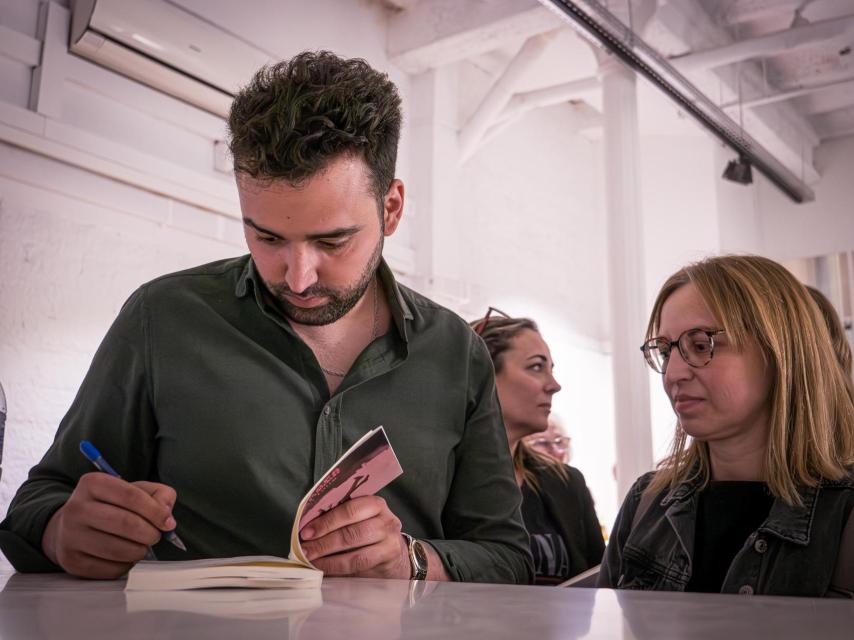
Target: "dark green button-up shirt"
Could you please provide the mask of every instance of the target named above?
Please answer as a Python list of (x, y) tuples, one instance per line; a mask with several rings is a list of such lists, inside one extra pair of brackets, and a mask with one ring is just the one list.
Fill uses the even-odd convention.
[(300, 499), (346, 449), (372, 427), (383, 425), (405, 473), (380, 492), (407, 532), (432, 543), (453, 580), (527, 583), (533, 578), (528, 542), (519, 511), (520, 501), (496, 395), (492, 365), (484, 345), (458, 316), (395, 282), (384, 262), (379, 270), (395, 321), (390, 331), (366, 347), (332, 397), (315, 355), (267, 300), (251, 259), (244, 256), (161, 277), (141, 287), (127, 301), (97, 352), (77, 396), (59, 428), (56, 440), (19, 490), (0, 529), (0, 547), (15, 567), (24, 571), (57, 570), (42, 553), (40, 541), (48, 520), (69, 496), (80, 476), (93, 468), (77, 449), (82, 439), (91, 440), (125, 479), (158, 481), (177, 489), (178, 500), (174, 510), (179, 534), (190, 550), (186, 554), (161, 541), (154, 549), (161, 560), (260, 554), (288, 556), (291, 524)]

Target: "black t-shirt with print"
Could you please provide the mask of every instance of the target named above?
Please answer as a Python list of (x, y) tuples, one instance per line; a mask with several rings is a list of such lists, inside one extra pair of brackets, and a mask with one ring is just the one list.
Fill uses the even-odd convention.
[(555, 522), (548, 512), (539, 494), (525, 483), (521, 489), (523, 501), (521, 509), (524, 523), (530, 535), (530, 541), (536, 575), (535, 584), (556, 584), (570, 578), (570, 565), (569, 556), (563, 539)]

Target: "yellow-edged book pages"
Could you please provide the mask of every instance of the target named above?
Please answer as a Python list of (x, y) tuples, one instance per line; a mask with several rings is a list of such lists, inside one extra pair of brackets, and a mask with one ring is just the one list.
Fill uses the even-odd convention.
[(256, 588), (318, 588), (322, 579), (322, 572), (287, 559), (271, 556), (246, 556), (242, 557), (208, 559), (185, 561), (143, 561), (134, 566), (128, 576), (126, 590), (176, 590), (233, 587)]
[(285, 618), (294, 621), (306, 615), (323, 604), (321, 589), (252, 589), (212, 588), (175, 591), (151, 590), (136, 590), (125, 592), (127, 613), (158, 612), (177, 611), (187, 613), (233, 619), (280, 619)]

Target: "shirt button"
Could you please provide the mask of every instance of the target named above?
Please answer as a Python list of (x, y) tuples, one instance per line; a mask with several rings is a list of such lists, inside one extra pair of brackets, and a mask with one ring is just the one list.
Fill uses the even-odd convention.
[(754, 591), (753, 587), (749, 585), (742, 585), (739, 590), (739, 594), (746, 595), (753, 595)]
[(760, 538), (755, 541), (754, 546), (755, 551), (760, 554), (764, 554), (768, 548), (768, 544), (766, 540)]
[(323, 414), (328, 416), (329, 415), (331, 411), (331, 407), (329, 406), (325, 406), (323, 410)]

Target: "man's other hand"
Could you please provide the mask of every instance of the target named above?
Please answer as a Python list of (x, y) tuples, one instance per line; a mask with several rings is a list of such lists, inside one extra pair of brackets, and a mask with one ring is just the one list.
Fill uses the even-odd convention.
[(411, 571), (408, 550), (401, 534), (401, 522), (389, 509), (384, 499), (377, 496), (363, 496), (346, 501), (308, 523), (300, 532), (301, 546), (307, 558), (319, 569), (329, 576), (353, 576), (410, 579)]
[(162, 532), (174, 529), (176, 524), (171, 512), (177, 495), (172, 488), (162, 484), (142, 481), (131, 483), (99, 471), (83, 475), (66, 503), (56, 511), (49, 521), (42, 538), (43, 550), (50, 560), (71, 574), (89, 578), (112, 579), (120, 577), (145, 556), (148, 547), (159, 541)]

